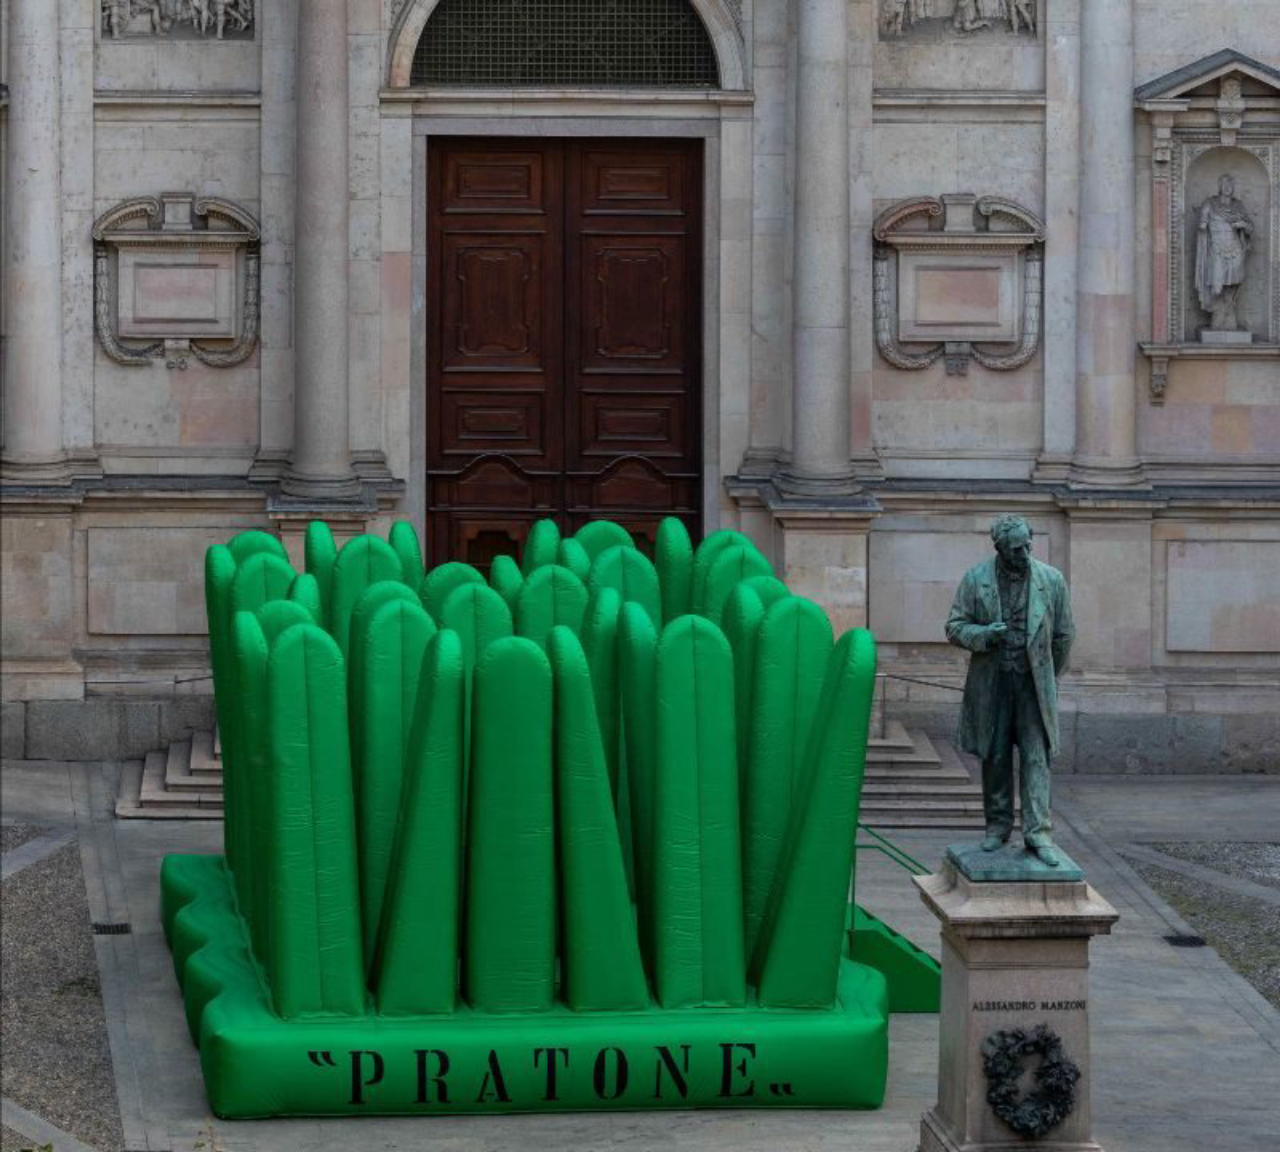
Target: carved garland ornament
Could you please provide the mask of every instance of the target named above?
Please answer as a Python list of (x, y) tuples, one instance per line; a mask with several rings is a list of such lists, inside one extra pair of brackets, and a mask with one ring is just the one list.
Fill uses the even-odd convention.
[[(1063, 1122), (1073, 1111), (1076, 1103), (1075, 1086), (1082, 1076), (1078, 1066), (1065, 1055), (1061, 1038), (1043, 1024), (1031, 1029), (1000, 1030), (992, 1033), (981, 1045), (984, 1073), (988, 1083), (986, 1098), (996, 1116), (1018, 1134), (1034, 1139), (1044, 1136)], [(1035, 1088), (1023, 1096), (1018, 1086), (1023, 1070), (1024, 1057), (1039, 1054), (1041, 1062), (1035, 1073)]]
[[(875, 223), (873, 314), (876, 343), (880, 355), (896, 368), (913, 371), (926, 369), (944, 356), (948, 375), (966, 375), (970, 359), (993, 371), (1012, 371), (1029, 363), (1038, 351), (1042, 329), (1042, 247), (1046, 230), (1038, 217), (1015, 202), (1002, 197), (955, 194), (937, 198), (921, 197), (898, 202), (880, 213)], [(983, 338), (1002, 347), (986, 348), (974, 341)], [(976, 289), (976, 296), (954, 302)]]
[[(241, 207), (223, 199), (179, 193), (128, 200), (105, 212), (95, 223), (92, 233), (95, 244), (94, 316), (96, 334), (108, 358), (121, 365), (142, 367), (163, 356), (169, 368), (186, 369), (188, 353), (207, 366), (228, 369), (246, 361), (258, 346), (260, 306), (260, 229), (255, 219)], [(123, 296), (132, 291), (135, 315), (130, 314)], [(164, 300), (164, 291), (175, 293), (177, 304)], [(158, 337), (139, 343), (129, 340), (141, 335)], [(122, 335), (122, 325), (131, 318), (135, 325)], [(156, 278), (153, 287), (142, 277), (149, 272)], [(135, 275), (126, 287), (126, 270)]]

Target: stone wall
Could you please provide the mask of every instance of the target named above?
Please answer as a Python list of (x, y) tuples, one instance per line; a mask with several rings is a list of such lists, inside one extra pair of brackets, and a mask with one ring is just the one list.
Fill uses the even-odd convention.
[[(348, 65), (345, 455), (365, 488), (362, 504), (327, 509), (346, 533), (425, 516), (425, 155), (430, 134), (676, 134), (703, 138), (707, 163), (705, 526), (740, 525), (760, 541), (798, 589), (821, 599), (841, 625), (870, 624), (889, 674), (885, 692), (888, 709), (944, 733), (952, 723), (964, 661), (940, 634), (955, 582), (989, 548), (986, 526), (997, 512), (1023, 511), (1037, 529), (1037, 552), (1068, 574), (1081, 636), (1067, 683), (1065, 771), (1280, 770), (1280, 359), (1182, 359), (1171, 365), (1163, 402), (1152, 403), (1150, 359), (1123, 367), (1130, 345), (1151, 335), (1154, 127), (1123, 90), (1097, 125), (1082, 121), (1082, 22), (1097, 0), (1039, 0), (1036, 29), (953, 29), (954, 0), (930, 0), (900, 36), (885, 25), (882, 0), (847, 0), (848, 133), (847, 384), (796, 371), (797, 283), (821, 306), (822, 268), (797, 267), (796, 188), (826, 186), (797, 154), (800, 85), (821, 96), (797, 21), (831, 17), (831, 0), (698, 0), (743, 91), (631, 96), (582, 91), (406, 93), (390, 83), (412, 42), (395, 39), (420, 9), (417, 0), (352, 0), (345, 6)], [(158, 37), (136, 24), (118, 39), (103, 29), (99, 0), (58, 0), (61, 214), (60, 358), (46, 386), (60, 388), (60, 436), (75, 481), (59, 486), (6, 476), (3, 529), (5, 754), (41, 757), (131, 755), (208, 716), (200, 560), (207, 543), (252, 526), (280, 532), (294, 552), (309, 509), (282, 499), (279, 486), (296, 451), (296, 397), (314, 382), (296, 369), (299, 347), (323, 364), (328, 333), (299, 336), (293, 266), (309, 235), (297, 218), (298, 123), (312, 111), (297, 82), (298, 0), (259, 0), (252, 29), (221, 39), (185, 26)], [(1005, 197), (1043, 221), (1043, 329), (1037, 354), (1012, 371), (937, 361), (917, 372), (894, 367), (875, 345), (873, 222), (892, 204), (956, 193)], [(122, 201), (177, 191), (232, 201), (261, 224), (260, 340), (252, 356), (232, 368), (117, 363), (94, 334), (94, 221)], [(1280, 70), (1280, 32), (1272, 0), (1132, 0), (1132, 84), (1141, 85), (1229, 47)], [(1110, 226), (1135, 230), (1133, 340), (1108, 341), (1089, 310), (1081, 353), (1081, 299), (1105, 297)], [(1117, 176), (1115, 204), (1089, 218), (1082, 248), (1082, 187), (1098, 131), (1133, 118), (1132, 204)], [(839, 451), (833, 489), (796, 502), (773, 487), (813, 464), (814, 444), (795, 444), (797, 414)], [(1136, 468), (1147, 467), (1155, 487), (1089, 475), (1099, 443), (1115, 464), (1128, 420)], [(12, 6), (34, 0), (0, 0), (0, 37), (7, 38)], [(1122, 368), (1113, 380), (1100, 365), (1113, 352)], [(9, 332), (10, 301), (0, 299), (0, 331)], [(11, 136), (8, 103), (0, 112), (0, 138)]]

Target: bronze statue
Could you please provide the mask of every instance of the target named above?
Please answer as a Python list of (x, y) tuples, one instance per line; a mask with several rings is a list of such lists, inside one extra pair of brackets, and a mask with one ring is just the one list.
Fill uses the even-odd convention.
[(1021, 516), (1002, 516), (990, 526), (997, 555), (969, 570), (960, 582), (945, 629), (949, 642), (972, 652), (964, 692), (958, 741), (962, 749), (982, 758), (984, 811), (986, 828), (982, 849), (993, 852), (1008, 840), (1013, 828), (1013, 748), (1019, 748), (1023, 843), (1046, 864), (1057, 867), (1061, 860), (1051, 841), (1049, 758), (1057, 752), (1059, 738), (1057, 677), (1065, 670), (1074, 633), (1068, 592), (1062, 572), (1031, 557), (1032, 529)]

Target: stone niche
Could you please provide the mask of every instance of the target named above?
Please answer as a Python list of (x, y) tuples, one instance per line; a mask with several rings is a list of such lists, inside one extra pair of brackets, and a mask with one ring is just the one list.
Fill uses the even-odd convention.
[[(1280, 361), (1280, 131), (1272, 109), (1280, 93), (1280, 73), (1233, 50), (1224, 50), (1141, 86), (1136, 93), (1137, 107), (1149, 117), (1152, 141), (1151, 187), (1152, 337), (1140, 347), (1151, 362), (1151, 402), (1162, 404), (1169, 384), (1171, 363), (1181, 359), (1260, 359)], [(1228, 239), (1233, 227), (1248, 238), (1244, 253)]]

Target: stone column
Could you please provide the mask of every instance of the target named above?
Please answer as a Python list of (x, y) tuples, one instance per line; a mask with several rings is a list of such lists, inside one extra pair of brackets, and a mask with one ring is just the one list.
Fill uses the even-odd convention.
[(294, 442), (290, 467), (281, 485), (287, 495), (315, 500), (352, 500), (362, 491), (352, 467), (349, 443), (348, 378), (349, 132), (347, 0), (312, 0), (299, 8), (297, 46), (296, 250), (294, 259), (295, 347)]
[(1081, 0), (1081, 158), (1077, 306), (1077, 439), (1071, 481), (1082, 486), (1130, 486), (1145, 483), (1136, 452), (1136, 165), (1133, 40), (1133, 0)]
[(848, 494), (856, 488), (850, 463), (849, 230), (849, 135), (847, 57), (847, 5), (845, 0), (799, 0), (797, 11), (798, 54), (795, 201), (795, 254), (793, 312), (793, 396), (792, 461), (779, 478), (780, 486), (789, 493), (818, 496)]
[(45, 0), (10, 0), (8, 36), (8, 143), (4, 197), (5, 261), (3, 286), (7, 310), (4, 376), (4, 446), (2, 474), (7, 479), (32, 483), (67, 483), (70, 478), (62, 437), (62, 271), (60, 158), (61, 101), (58, 4)]

